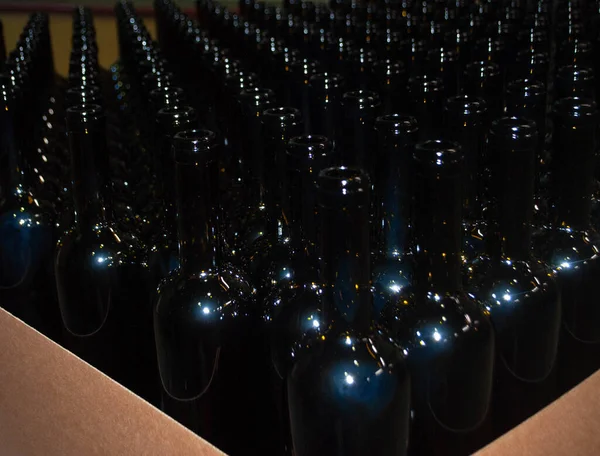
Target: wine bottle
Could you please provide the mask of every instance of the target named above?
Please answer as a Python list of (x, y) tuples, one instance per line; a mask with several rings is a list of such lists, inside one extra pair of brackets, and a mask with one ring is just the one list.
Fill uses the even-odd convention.
[(154, 301), (154, 326), (162, 389), (162, 410), (227, 453), (235, 456), (247, 452), (262, 436), (252, 432), (262, 398), (254, 396), (255, 384), (254, 375), (240, 378), (240, 372), (253, 372), (258, 360), (262, 355), (253, 342), (253, 330), (255, 310), (255, 291), (241, 272), (221, 260), (219, 240), (218, 165), (219, 143), (214, 133), (204, 130), (186, 130), (175, 134), (173, 141), (176, 169), (177, 221), (180, 268), (160, 283)]
[(173, 159), (172, 146), (173, 137), (178, 132), (192, 128), (196, 122), (195, 110), (188, 106), (175, 106), (159, 109), (156, 119), (155, 141), (153, 155), (153, 173), (155, 177), (155, 196), (161, 200), (162, 212), (155, 214), (149, 249), (150, 272), (152, 282), (156, 284), (177, 267), (177, 251), (175, 193), (175, 167)]
[(23, 111), (27, 107), (22, 102), (20, 87), (14, 85), (14, 80), (3, 73), (0, 77), (0, 129), (0, 300), (2, 307), (25, 322), (57, 341), (60, 335), (60, 319), (55, 306), (52, 275), (48, 271), (47, 265), (51, 265), (52, 246), (55, 239), (54, 232), (55, 214), (51, 207), (38, 199), (31, 184), (31, 175), (25, 161), (25, 142), (22, 137), (27, 134), (28, 125)]
[(417, 454), (462, 454), (470, 452), (482, 445), (477, 430), (486, 417), (491, 399), (495, 342), (492, 326), (480, 302), (472, 298), (463, 291), (461, 277), (461, 239), (462, 187), (464, 168), (464, 156), (458, 143), (444, 140), (431, 140), (417, 144), (414, 154), (414, 162), (416, 177), (415, 192), (414, 239), (415, 269), (413, 285), (415, 289), (415, 300), (400, 303), (384, 314), (383, 323), (390, 328), (401, 345), (405, 347), (413, 388), (412, 408), (414, 413), (411, 447)]
[(67, 125), (71, 155), (71, 182), (75, 213), (75, 224), (65, 230), (58, 243), (55, 264), (56, 284), (63, 323), (66, 330), (65, 345), (77, 355), (147, 400), (156, 403), (157, 383), (156, 360), (152, 347), (152, 313), (150, 305), (147, 261), (145, 257), (145, 247), (134, 237), (120, 229), (114, 218), (110, 199), (106, 137), (105, 115), (98, 105), (80, 105), (67, 109)]
[(346, 92), (343, 96), (341, 105), (342, 115), (341, 127), (338, 133), (340, 135), (336, 139), (336, 147), (338, 144), (341, 152), (340, 159), (344, 165), (351, 166), (356, 166), (368, 168), (371, 166), (369, 152), (374, 147), (375, 139), (374, 123), (379, 114), (381, 106), (381, 102), (378, 94), (372, 91), (360, 90)]
[(310, 77), (309, 88), (309, 96), (311, 124), (310, 134), (323, 135), (329, 138), (333, 141), (338, 137), (338, 130), (340, 129), (341, 107), (342, 98), (345, 81), (341, 75), (327, 72), (315, 74)]
[(550, 198), (551, 204), (550, 216), (545, 225), (534, 233), (533, 242), (536, 255), (556, 270), (562, 290), (563, 322), (558, 364), (560, 393), (566, 391), (597, 369), (600, 338), (598, 319), (600, 315), (590, 296), (594, 295), (594, 285), (600, 270), (597, 254), (600, 238), (590, 223), (591, 196), (593, 188), (595, 156), (597, 145), (598, 108), (592, 100), (571, 97), (558, 100), (553, 106), (552, 173)]
[(322, 136), (303, 135), (290, 139), (287, 146), (286, 157), (286, 184), (283, 188), (282, 211), (290, 226), (290, 242), (292, 249), (291, 255), (293, 276), (292, 280), (272, 289), (267, 295), (264, 301), (264, 317), (267, 323), (270, 336), (270, 349), (273, 374), (271, 381), (280, 423), (284, 454), (292, 454), (292, 446), (287, 405), (286, 382), (297, 353), (303, 342), (321, 331), (319, 296), (321, 289), (318, 284), (318, 260), (316, 251), (318, 210), (315, 185), (318, 173), (334, 160), (331, 141)]
[(378, 117), (374, 125), (378, 136), (374, 174), (374, 211), (376, 229), (373, 256), (374, 316), (376, 320), (385, 306), (396, 306), (405, 298), (412, 283), (413, 267), (409, 243), (411, 238), (411, 210), (413, 206), (412, 167), (412, 153), (418, 138), (418, 126), (415, 118), (407, 115), (391, 114)]
[(372, 297), (370, 288), (369, 207), (370, 182), (367, 175), (358, 169), (340, 167), (324, 169), (318, 176), (318, 191), (320, 218), (320, 280), (323, 285), (321, 308), (327, 328), (322, 334), (307, 343), (307, 348), (300, 352), (287, 380), (288, 398), (294, 453), (299, 456), (321, 454), (362, 455), (371, 452), (383, 455), (405, 455), (407, 450), (409, 416), (410, 382), (401, 351), (389, 341), (389, 336), (375, 329), (372, 322)]
[(265, 203), (266, 223), (264, 233), (252, 243), (244, 254), (250, 276), (254, 284), (261, 294), (266, 292), (273, 287), (277, 287), (293, 279), (293, 272), (291, 262), (290, 227), (282, 212), (282, 187), (286, 184), (285, 165), (286, 145), (290, 138), (302, 133), (303, 127), (300, 111), (294, 108), (279, 107), (266, 109), (262, 115), (263, 147), (263, 153), (264, 166), (262, 174), (265, 181)]
[(487, 161), (490, 169), (489, 201), (486, 208), (487, 227), (484, 236), (487, 248), (467, 264), (467, 291), (483, 302), (495, 328), (497, 359), (493, 418), (497, 434), (501, 435), (552, 401), (556, 392), (555, 378), (551, 376), (557, 352), (561, 314), (561, 296), (555, 273), (548, 266), (531, 255), (531, 235), (533, 223), (535, 166), (538, 137), (537, 125), (532, 121), (513, 117), (504, 117), (493, 122), (488, 139)]

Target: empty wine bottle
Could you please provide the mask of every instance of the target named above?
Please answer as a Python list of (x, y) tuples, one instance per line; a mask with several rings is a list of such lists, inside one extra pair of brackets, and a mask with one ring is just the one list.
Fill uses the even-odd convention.
[(499, 436), (552, 401), (556, 392), (555, 378), (550, 376), (555, 362), (558, 344), (561, 314), (560, 292), (554, 271), (531, 255), (531, 238), (534, 203), (535, 161), (538, 141), (537, 126), (533, 121), (510, 117), (504, 117), (493, 122), (488, 139), (487, 161), (490, 172), (489, 201), (486, 208), (485, 248), (468, 265), (466, 290), (484, 303), (495, 329), (497, 356), (493, 414), (495, 430)]
[(341, 154), (340, 159), (343, 165), (364, 167), (370, 170), (371, 160), (369, 152), (374, 148), (375, 140), (374, 124), (381, 107), (381, 102), (378, 94), (372, 91), (356, 90), (344, 94), (342, 100), (342, 117), (341, 126), (336, 139), (336, 146), (340, 148)]
[(412, 409), (414, 414), (411, 447), (415, 454), (463, 454), (471, 452), (486, 441), (486, 436), (478, 435), (477, 430), (486, 417), (491, 398), (495, 343), (491, 324), (480, 302), (467, 295), (463, 290), (461, 280), (461, 241), (462, 185), (464, 169), (464, 158), (459, 145), (453, 142), (441, 140), (431, 140), (417, 144), (414, 154), (416, 172), (414, 230), (415, 273), (414, 278), (415, 298), (406, 305), (402, 302), (384, 312), (382, 321), (390, 328), (406, 351), (413, 387)]
[(318, 173), (333, 161), (332, 145), (327, 138), (320, 136), (304, 135), (290, 139), (287, 148), (286, 164), (287, 184), (283, 189), (282, 211), (290, 225), (290, 240), (292, 251), (293, 279), (279, 287), (275, 287), (269, 292), (264, 301), (264, 313), (270, 335), (271, 343), (270, 347), (272, 366), (274, 373), (272, 381), (282, 434), (282, 440), (285, 454), (291, 454), (292, 446), (289, 423), (286, 388), (287, 377), (295, 361), (295, 357), (303, 342), (320, 332), (326, 326), (320, 317), (319, 295), (321, 290), (318, 284), (317, 229), (317, 213), (316, 182)]
[(9, 76), (2, 74), (0, 78), (0, 129), (0, 301), (3, 308), (53, 339), (58, 340), (60, 333), (60, 318), (55, 306), (53, 279), (51, 272), (52, 256), (52, 247), (55, 240), (54, 224), (56, 220), (53, 208), (39, 199), (32, 187), (31, 177), (25, 158), (25, 142), (23, 136), (28, 134), (28, 128), (23, 111), (26, 107), (22, 102), (19, 88)]
[(262, 173), (265, 183), (265, 190), (264, 194), (266, 219), (264, 233), (248, 246), (248, 250), (244, 254), (251, 279), (260, 292), (264, 293), (273, 288), (289, 282), (294, 277), (291, 262), (290, 229), (289, 222), (282, 213), (282, 186), (286, 184), (285, 164), (286, 158), (286, 145), (290, 138), (302, 133), (303, 128), (300, 110), (293, 108), (279, 107), (266, 109), (262, 114), (263, 152), (264, 167)]
[(105, 119), (102, 109), (96, 105), (81, 105), (67, 108), (67, 124), (71, 157), (71, 182), (75, 213), (75, 223), (67, 229), (59, 240), (55, 262), (56, 284), (63, 323), (66, 330), (65, 343), (70, 350), (114, 379), (151, 402), (156, 403), (157, 383), (156, 359), (152, 349), (152, 312), (150, 306), (148, 272), (145, 248), (138, 240), (120, 229), (114, 218), (110, 199)]
[(257, 448), (256, 442), (264, 436), (252, 433), (262, 397), (254, 396), (254, 376), (239, 377), (241, 372), (252, 372), (262, 354), (254, 350), (252, 327), (255, 311), (254, 290), (242, 273), (221, 260), (219, 227), (218, 178), (218, 159), (219, 143), (214, 133), (204, 130), (186, 130), (175, 135), (173, 142), (176, 166), (177, 228), (179, 242), (180, 268), (159, 285), (154, 302), (154, 325), (162, 389), (162, 410), (230, 455), (243, 454), (250, 448)]
[(403, 299), (412, 299), (405, 294), (410, 295), (409, 288), (412, 284), (413, 272), (412, 256), (410, 250), (411, 223), (410, 218), (413, 205), (412, 196), (412, 154), (418, 138), (418, 126), (415, 118), (407, 115), (392, 114), (378, 117), (375, 124), (378, 138), (374, 172), (374, 195), (375, 239), (373, 256), (374, 316), (376, 320), (385, 306), (398, 306)]
[(592, 299), (594, 288), (600, 269), (597, 253), (600, 245), (600, 237), (590, 225), (591, 196), (593, 189), (595, 157), (597, 143), (598, 109), (593, 101), (581, 98), (565, 98), (556, 102), (553, 107), (552, 174), (550, 198), (551, 212), (545, 226), (535, 232), (533, 238), (536, 255), (556, 270), (562, 290), (563, 314), (563, 328), (559, 350), (559, 372), (560, 392), (565, 392), (598, 368), (600, 334), (598, 321), (600, 314)]
[(299, 353), (287, 381), (288, 397), (294, 452), (297, 456), (323, 454), (362, 455), (371, 452), (384, 455), (405, 455), (407, 449), (409, 416), (410, 382), (401, 351), (388, 340), (389, 336), (375, 330), (372, 321), (372, 297), (370, 288), (369, 211), (370, 183), (367, 174), (357, 169), (340, 167), (321, 170), (318, 181), (318, 192), (320, 217), (321, 281), (323, 285), (321, 300), (323, 318), (328, 328), (320, 335), (306, 343), (307, 348)]
[(341, 104), (344, 84), (344, 80), (341, 75), (334, 73), (319, 73), (311, 76), (309, 82), (309, 96), (311, 123), (311, 128), (310, 133), (318, 135), (324, 135), (334, 141), (338, 136), (338, 132), (340, 127), (339, 120), (341, 116)]

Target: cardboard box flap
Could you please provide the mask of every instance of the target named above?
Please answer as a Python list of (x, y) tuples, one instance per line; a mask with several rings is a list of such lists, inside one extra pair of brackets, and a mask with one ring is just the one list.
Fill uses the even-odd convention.
[(573, 389), (509, 432), (476, 453), (476, 456), (506, 456), (510, 455), (521, 456), (600, 456), (600, 370)]
[(97, 370), (0, 308), (0, 455), (5, 456), (90, 456), (94, 455), (161, 456), (217, 456), (223, 453)]

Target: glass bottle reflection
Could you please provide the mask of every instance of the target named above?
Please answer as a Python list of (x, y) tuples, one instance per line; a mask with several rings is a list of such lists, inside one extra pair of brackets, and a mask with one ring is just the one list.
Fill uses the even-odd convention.
[(11, 78), (4, 75), (0, 75), (0, 171), (0, 301), (3, 308), (53, 339), (57, 339), (60, 334), (60, 316), (56, 313), (52, 272), (52, 245), (55, 239), (53, 225), (56, 221), (53, 208), (39, 199), (33, 190), (25, 160), (23, 136), (26, 132), (27, 125), (23, 111), (24, 105), (20, 103), (20, 91)]
[(155, 402), (157, 390), (156, 361), (152, 348), (152, 324), (149, 294), (148, 269), (144, 247), (137, 239), (120, 230), (113, 217), (108, 188), (108, 163), (104, 114), (98, 105), (81, 105), (67, 109), (67, 123), (71, 156), (71, 182), (75, 213), (75, 222), (61, 237), (58, 243), (55, 264), (56, 283), (63, 323), (66, 330), (65, 345), (77, 355), (149, 401)]
[(464, 158), (459, 145), (451, 141), (433, 140), (417, 144), (414, 152), (416, 209), (414, 217), (415, 239), (415, 299), (406, 303), (402, 302), (384, 312), (382, 320), (404, 347), (412, 379), (414, 416), (411, 449), (416, 454), (435, 454), (447, 447), (454, 455), (471, 452), (479, 446), (477, 430), (486, 417), (491, 397), (494, 356), (494, 336), (491, 324), (479, 301), (472, 298), (463, 291), (461, 280), (461, 241), (462, 183), (464, 168)]
[(221, 261), (219, 240), (218, 169), (219, 146), (215, 134), (205, 130), (187, 130), (176, 134), (173, 140), (176, 168), (177, 226), (179, 245), (180, 267), (159, 285), (154, 304), (154, 324), (162, 391), (162, 410), (230, 455), (242, 454), (255, 448), (256, 439), (263, 437), (253, 433), (256, 409), (263, 398), (254, 396), (255, 375), (243, 375), (252, 372), (258, 357), (262, 356), (253, 343), (252, 317), (255, 312), (254, 290), (242, 274), (232, 266)]
[(370, 183), (366, 174), (358, 169), (340, 167), (322, 170), (318, 179), (318, 200), (320, 216), (320, 282), (324, 283), (321, 298), (322, 319), (328, 323), (321, 333), (307, 342), (307, 348), (300, 352), (287, 381), (290, 416), (294, 451), (297, 456), (326, 454), (364, 455), (372, 452), (383, 455), (406, 455), (408, 435), (410, 383), (401, 352), (390, 340), (385, 331), (374, 329), (372, 321), (372, 296), (370, 287), (369, 210), (369, 197)]
[(290, 241), (292, 252), (291, 260), (293, 276), (291, 280), (273, 288), (267, 295), (264, 302), (265, 310), (264, 317), (271, 336), (271, 357), (274, 373), (272, 381), (282, 429), (285, 453), (290, 455), (292, 449), (286, 393), (286, 381), (302, 343), (312, 336), (319, 333), (324, 323), (320, 317), (319, 295), (321, 290), (318, 284), (318, 261), (316, 249), (318, 209), (316, 201), (316, 182), (318, 173), (333, 161), (332, 146), (328, 139), (322, 136), (303, 135), (291, 139), (287, 145), (286, 164), (287, 184), (283, 190), (283, 200), (282, 212), (290, 224)]
[(418, 126), (415, 118), (407, 115), (391, 114), (377, 118), (375, 125), (378, 137), (377, 157), (375, 161), (374, 178), (374, 213), (375, 239), (373, 257), (374, 316), (376, 320), (385, 306), (394, 306), (405, 299), (412, 299), (408, 290), (412, 283), (413, 267), (409, 243), (411, 232), (410, 212), (412, 207), (412, 153), (418, 138)]
[(538, 139), (537, 127), (534, 121), (505, 117), (493, 122), (489, 135), (487, 156), (490, 172), (490, 199), (486, 209), (487, 226), (484, 235), (486, 248), (467, 264), (467, 290), (483, 302), (496, 332), (497, 359), (494, 412), (493, 418), (496, 432), (502, 434), (553, 400), (555, 392), (554, 378), (550, 377), (557, 351), (561, 313), (560, 290), (554, 273), (549, 266), (530, 255), (534, 202), (535, 157)]
[(545, 225), (533, 234), (535, 254), (556, 270), (562, 290), (563, 314), (563, 328), (559, 353), (559, 378), (561, 391), (566, 391), (598, 368), (598, 358), (600, 351), (600, 312), (593, 299), (596, 281), (600, 273), (599, 252), (600, 238), (590, 224), (591, 195), (593, 190), (595, 155), (597, 140), (598, 110), (594, 101), (580, 98), (565, 98), (556, 102), (553, 107), (552, 176), (550, 198), (550, 213)]

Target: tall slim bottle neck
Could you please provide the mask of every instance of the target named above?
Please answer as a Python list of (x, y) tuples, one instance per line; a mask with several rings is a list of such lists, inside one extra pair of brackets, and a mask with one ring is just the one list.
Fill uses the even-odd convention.
[(417, 279), (419, 287), (447, 292), (461, 291), (461, 248), (462, 184), (464, 160), (460, 146), (456, 142), (436, 140), (420, 143), (416, 146), (414, 155), (417, 181), (415, 222), (417, 263)]
[(265, 109), (262, 117), (263, 133), (264, 176), (266, 193), (265, 202), (268, 219), (267, 236), (274, 238), (289, 238), (289, 222), (282, 211), (283, 206), (288, 198), (286, 193), (289, 189), (286, 179), (286, 147), (290, 138), (301, 135), (303, 127), (300, 111), (294, 108), (281, 107)]
[(263, 143), (262, 118), (264, 111), (274, 104), (275, 94), (271, 89), (252, 88), (243, 91), (239, 96), (241, 106), (243, 122), (242, 131), (243, 141), (242, 146), (242, 158), (244, 187), (248, 193), (247, 199), (252, 207), (261, 207), (266, 205), (267, 193), (265, 175), (268, 171), (265, 162), (265, 152)]
[(4, 204), (8, 204), (10, 200), (17, 196), (19, 191), (23, 191), (22, 184), (23, 160), (21, 148), (17, 137), (19, 117), (17, 110), (18, 106), (18, 94), (9, 77), (2, 75), (0, 79), (0, 192), (0, 203)]
[(463, 203), (465, 219), (472, 222), (481, 216), (483, 187), (484, 183), (482, 177), (485, 142), (485, 133), (487, 129), (487, 106), (484, 100), (471, 95), (461, 95), (449, 99), (446, 104), (444, 112), (445, 137), (460, 144), (465, 160), (464, 199)]
[(71, 158), (71, 168), (72, 186), (76, 216), (78, 224), (85, 227), (94, 224), (110, 220), (112, 217), (108, 175), (109, 169), (108, 151), (106, 136), (106, 119), (101, 107), (97, 105), (80, 105), (68, 108), (66, 114), (67, 128)]
[(490, 225), (495, 233), (494, 239), (501, 251), (491, 252), (492, 254), (499, 253), (504, 257), (511, 259), (529, 259), (533, 216), (535, 168), (535, 159), (538, 140), (537, 125), (533, 121), (512, 117), (504, 117), (493, 122), (489, 137), (489, 160), (491, 175), (491, 198), (489, 210)]
[(325, 136), (302, 135), (291, 139), (288, 144), (287, 151), (287, 196), (282, 209), (284, 214), (290, 225), (291, 239), (296, 251), (308, 258), (316, 258), (316, 251), (318, 227), (318, 213), (316, 184), (318, 173), (332, 163), (332, 144)]
[(167, 206), (172, 206), (175, 202), (174, 188), (175, 184), (173, 153), (173, 138), (179, 132), (194, 128), (197, 120), (196, 113), (194, 109), (188, 106), (174, 106), (159, 109), (156, 117), (157, 137), (154, 162), (156, 176), (159, 178), (161, 192)]
[(553, 171), (553, 196), (556, 203), (556, 218), (555, 223), (560, 226), (581, 229), (587, 228), (590, 222), (591, 198), (594, 183), (595, 157), (598, 141), (598, 111), (596, 103), (592, 100), (572, 97), (562, 99), (556, 102), (553, 108), (554, 122), (552, 167)]
[(218, 178), (219, 174), (218, 157), (218, 146), (215, 133), (205, 130), (187, 130), (176, 134), (173, 140), (173, 149), (175, 158), (176, 180), (177, 227), (181, 268), (187, 274), (193, 274), (216, 268), (219, 263), (219, 217), (220, 211)]
[(353, 325), (355, 329), (366, 331), (371, 325), (372, 301), (370, 286), (369, 203), (370, 183), (366, 172), (356, 168), (337, 167), (324, 169), (318, 176), (318, 194), (320, 218), (320, 277), (324, 287), (323, 306), (326, 321), (342, 320)]
[(411, 223), (410, 218), (410, 212), (412, 205), (412, 152), (418, 138), (418, 129), (416, 119), (408, 115), (396, 114), (391, 114), (377, 118), (375, 125), (378, 135), (377, 159), (375, 163), (375, 172), (374, 198), (378, 236), (378, 247), (384, 256), (390, 258), (396, 258), (406, 253)]

